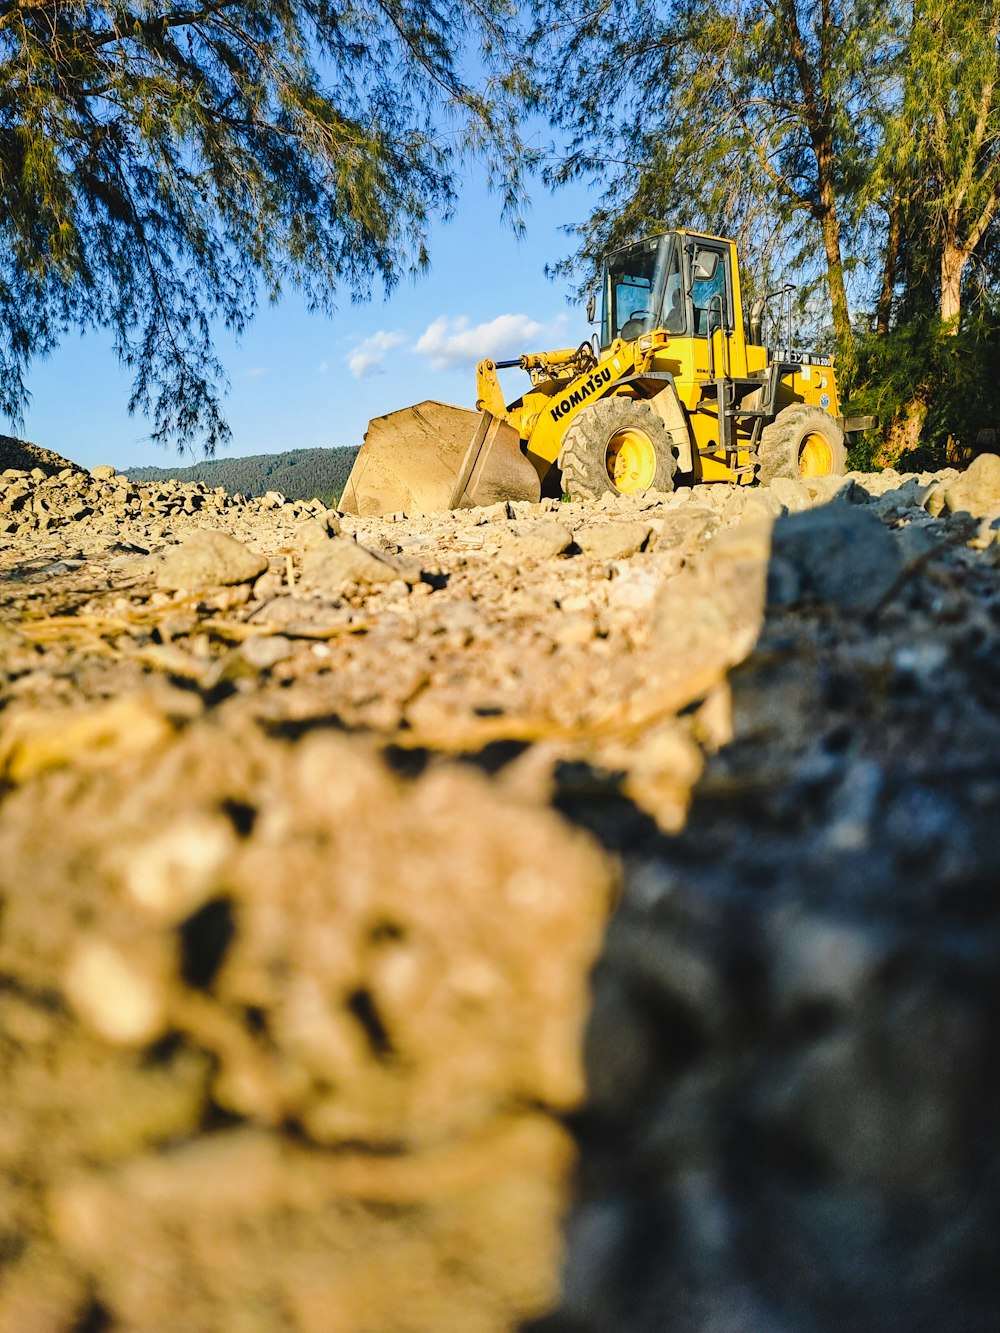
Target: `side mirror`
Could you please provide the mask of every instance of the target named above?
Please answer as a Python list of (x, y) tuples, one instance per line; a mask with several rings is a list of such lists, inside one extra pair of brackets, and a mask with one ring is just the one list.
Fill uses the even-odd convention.
[(588, 297), (586, 308), (586, 317), (589, 324), (595, 323), (596, 307), (596, 293), (592, 291)]

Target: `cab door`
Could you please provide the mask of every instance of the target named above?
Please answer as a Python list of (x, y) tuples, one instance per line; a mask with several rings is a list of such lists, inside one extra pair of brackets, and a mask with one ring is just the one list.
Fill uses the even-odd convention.
[[(733, 298), (732, 247), (723, 241), (692, 235), (684, 248), (688, 263), (688, 298), (691, 305), (691, 325), (695, 347), (695, 376), (708, 380), (709, 370), (715, 362), (715, 376), (746, 376), (747, 362), (743, 340), (736, 336), (735, 302)], [(712, 339), (713, 357), (709, 357), (709, 339)]]

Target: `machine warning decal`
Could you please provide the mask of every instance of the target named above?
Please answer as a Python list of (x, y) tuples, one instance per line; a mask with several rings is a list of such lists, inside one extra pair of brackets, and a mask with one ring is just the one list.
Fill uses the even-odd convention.
[(572, 409), (582, 403), (604, 384), (610, 384), (612, 377), (612, 371), (610, 366), (593, 371), (582, 384), (550, 410), (551, 419), (557, 421)]

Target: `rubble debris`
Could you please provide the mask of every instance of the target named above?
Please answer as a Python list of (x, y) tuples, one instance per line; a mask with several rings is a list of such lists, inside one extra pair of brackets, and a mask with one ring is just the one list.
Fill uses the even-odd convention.
[[(195, 484), (146, 483), (4, 450), (0, 447), (0, 799), (0, 1199), (0, 1326), (21, 1329), (241, 1327), (314, 1333), (504, 1333), (541, 1318), (546, 1333), (727, 1329), (987, 1330), (995, 1321), (995, 1081), (992, 1051), (1000, 929), (994, 894), (1000, 736), (1000, 548), (989, 461), (964, 474), (875, 474), (576, 503), (508, 504), (425, 517), (355, 518), (272, 494), (252, 502)], [(200, 548), (206, 563), (184, 580), (161, 576)]]

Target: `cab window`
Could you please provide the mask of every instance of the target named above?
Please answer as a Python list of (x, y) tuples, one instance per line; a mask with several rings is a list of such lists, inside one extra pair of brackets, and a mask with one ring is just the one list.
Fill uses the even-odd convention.
[(659, 326), (664, 308), (665, 285), (671, 275), (676, 279), (675, 286), (680, 287), (680, 268), (675, 245), (670, 237), (660, 237), (639, 243), (614, 254), (607, 259), (604, 311), (602, 326), (602, 345), (607, 346), (617, 338), (633, 339)]
[(663, 318), (662, 325), (666, 332), (672, 334), (684, 334), (687, 322), (682, 278), (679, 249), (674, 245), (664, 288)]
[(652, 274), (632, 274), (623, 274), (615, 286), (615, 305), (618, 329), (617, 336), (633, 337), (649, 328), (650, 311), (653, 291)]
[(694, 336), (707, 338), (710, 328), (719, 328), (721, 312), (721, 323), (728, 328), (732, 326), (727, 279), (727, 260), (725, 248), (699, 244), (694, 247), (691, 262), (691, 297), (694, 316)]

